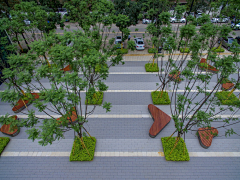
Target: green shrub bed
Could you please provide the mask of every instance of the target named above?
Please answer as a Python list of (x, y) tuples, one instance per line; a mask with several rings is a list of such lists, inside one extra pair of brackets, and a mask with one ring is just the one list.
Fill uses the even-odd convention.
[[(162, 96), (161, 98), (161, 94), (162, 92), (157, 91), (153, 92), (155, 91), (151, 92), (152, 100), (154, 105), (169, 105), (171, 102), (169, 98), (169, 96), (167, 92), (163, 92)], [(159, 94), (160, 92), (160, 96)]]
[(222, 91), (220, 92), (216, 92), (215, 95), (221, 103), (223, 105), (236, 105), (240, 103), (240, 101), (233, 92), (228, 98), (228, 96), (230, 92), (228, 91)]
[(117, 49), (117, 51), (122, 53), (123, 54), (127, 54), (128, 53), (128, 49), (123, 49), (125, 48), (121, 49)]
[(10, 138), (6, 137), (0, 137), (0, 156), (3, 151), (5, 147), (6, 147), (10, 140)]
[(225, 50), (223, 48), (219, 47), (214, 47), (210, 50), (213, 52), (224, 52)]
[(153, 66), (152, 67), (152, 63), (148, 63), (146, 64), (145, 65), (146, 72), (158, 72), (159, 70), (159, 68), (157, 64), (155, 62)]
[(157, 49), (155, 48), (149, 48), (148, 51), (148, 53), (158, 53)]
[(189, 53), (190, 51), (190, 49), (188, 48), (180, 48), (180, 52), (183, 53)]
[[(96, 96), (93, 96), (92, 99), (88, 100), (88, 105), (101, 105), (103, 101), (103, 92), (96, 92), (96, 94), (95, 92)], [(87, 104), (87, 98), (85, 101), (85, 104)]]
[[(82, 138), (84, 143), (87, 148), (87, 150), (83, 147), (81, 142), (80, 139), (81, 138), (75, 138), (72, 149), (70, 156), (70, 161), (92, 161), (94, 157), (95, 148), (96, 142), (96, 138), (94, 137), (92, 137), (94, 139), (90, 139), (92, 138), (90, 137), (84, 137)], [(89, 154), (87, 153), (89, 152)], [(88, 155), (90, 154), (90, 156)], [(87, 151), (88, 149), (88, 152)]]
[(181, 137), (177, 145), (171, 154), (172, 155), (169, 155), (173, 148), (176, 140), (176, 137), (171, 137), (166, 143), (166, 140), (170, 137), (162, 137), (161, 139), (163, 147), (165, 157), (167, 161), (189, 161), (190, 159), (188, 151), (185, 143), (183, 139)]

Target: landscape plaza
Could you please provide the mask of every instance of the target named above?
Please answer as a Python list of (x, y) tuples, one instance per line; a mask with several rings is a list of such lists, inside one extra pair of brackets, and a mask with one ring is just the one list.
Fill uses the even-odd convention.
[[(21, 132), (17, 136), (12, 138), (2, 154), (0, 160), (0, 179), (21, 179), (25, 180), (30, 179), (139, 179), (240, 179), (240, 140), (238, 135), (232, 135), (229, 137), (225, 137), (224, 132), (224, 128), (218, 130), (218, 136), (213, 139), (211, 146), (207, 149), (202, 148), (194, 131), (186, 134), (185, 140), (191, 161), (180, 162), (166, 161), (164, 155), (161, 141), (161, 137), (170, 136), (174, 129), (174, 124), (173, 120), (154, 138), (150, 137), (148, 132), (153, 122), (147, 108), (148, 104), (152, 104), (150, 92), (156, 89), (156, 84), (159, 80), (155, 73), (149, 73), (145, 72), (144, 66), (152, 56), (142, 51), (135, 51), (128, 54), (123, 57), (125, 64), (110, 68), (109, 76), (105, 82), (109, 88), (104, 94), (104, 100), (112, 103), (111, 112), (106, 113), (101, 107), (97, 107), (94, 114), (89, 117), (89, 121), (86, 127), (92, 136), (97, 137), (95, 153), (93, 161), (79, 162), (69, 162), (69, 156), (71, 151), (74, 138), (74, 134), (73, 130), (69, 131), (65, 133), (65, 138), (55, 142), (51, 145), (44, 146), (40, 146), (37, 141), (33, 142), (28, 139), (25, 132), (26, 128), (21, 128)], [(1, 102), (0, 107), (1, 115), (8, 113), (12, 115), (14, 114), (7, 103)], [(169, 115), (170, 115), (170, 110), (169, 106), (163, 105), (155, 105)], [(236, 124), (231, 127), (236, 130), (240, 130), (240, 124)], [(17, 113), (19, 118), (27, 117), (22, 113)], [(4, 90), (4, 85), (0, 85), (0, 89)], [(213, 127), (219, 125), (213, 123)], [(2, 137), (6, 136), (1, 134)]]

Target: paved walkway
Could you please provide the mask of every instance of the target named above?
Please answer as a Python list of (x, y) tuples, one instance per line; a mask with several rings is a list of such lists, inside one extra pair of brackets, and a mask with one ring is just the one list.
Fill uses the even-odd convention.
[[(240, 139), (238, 135), (234, 135), (227, 138), (224, 135), (224, 129), (219, 129), (219, 136), (213, 139), (212, 145), (208, 150), (201, 147), (197, 138), (195, 132), (189, 132), (186, 136), (186, 144), (191, 158), (189, 162), (169, 162), (165, 160), (161, 143), (160, 138), (171, 135), (174, 130), (174, 124), (172, 120), (166, 128), (154, 139), (149, 137), (148, 132), (153, 122), (147, 110), (147, 105), (151, 103), (150, 90), (154, 90), (158, 81), (155, 73), (145, 73), (144, 65), (147, 61), (145, 56), (124, 56), (126, 63), (110, 69), (110, 74), (106, 82), (110, 90), (122, 90), (119, 92), (113, 92), (109, 91), (104, 94), (104, 101), (111, 102), (113, 106), (110, 113), (105, 113), (99, 106), (90, 118), (86, 127), (92, 135), (96, 137), (97, 141), (94, 160), (91, 162), (69, 162), (69, 156), (73, 143), (74, 131), (65, 132), (65, 138), (55, 142), (51, 145), (43, 147), (36, 142), (29, 141), (25, 132), (26, 128), (21, 128), (20, 134), (12, 139), (4, 151), (0, 159), (0, 179), (88, 179), (195, 179), (239, 179), (240, 175)], [(7, 113), (12, 114), (7, 103), (0, 102), (0, 115)], [(170, 115), (170, 106), (158, 106), (162, 110)], [(231, 127), (236, 130), (240, 130), (240, 124)], [(24, 114), (18, 113), (19, 117), (24, 118)], [(223, 118), (227, 117), (229, 114), (225, 112)], [(213, 124), (220, 127), (221, 122)], [(0, 90), (5, 89), (2, 84)], [(45, 115), (39, 112), (38, 115)], [(28, 107), (34, 109), (32, 105)]]

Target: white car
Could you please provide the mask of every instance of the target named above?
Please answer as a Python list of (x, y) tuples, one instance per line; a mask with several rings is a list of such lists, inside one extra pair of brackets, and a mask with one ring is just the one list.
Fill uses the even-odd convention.
[(232, 28), (236, 30), (240, 30), (240, 23), (236, 24), (235, 26), (234, 22), (232, 25), (231, 23), (231, 28)]
[(219, 22), (227, 23), (229, 20), (229, 18), (225, 17), (221, 18), (218, 16), (216, 17), (211, 19), (211, 22), (214, 23), (221, 23)]
[(171, 17), (170, 20), (171, 23), (177, 23), (175, 22), (185, 23), (186, 21), (186, 19), (184, 18), (177, 19), (176, 17)]
[(142, 38), (138, 37), (136, 38), (134, 38), (135, 43), (136, 47), (136, 50), (144, 50), (145, 48), (144, 40)]
[[(116, 36), (115, 39), (114, 43), (115, 45), (119, 44), (119, 47), (117, 48), (121, 48), (122, 38), (122, 36)], [(124, 49), (124, 45), (123, 43), (123, 47)]]
[(143, 19), (142, 22), (144, 24), (150, 24), (151, 22), (151, 20), (147, 19)]

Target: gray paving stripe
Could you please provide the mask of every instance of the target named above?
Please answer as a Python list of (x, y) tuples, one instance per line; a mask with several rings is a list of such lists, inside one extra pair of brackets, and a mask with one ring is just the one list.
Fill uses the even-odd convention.
[[(156, 139), (99, 139), (96, 136), (97, 140), (95, 152), (163, 152), (162, 144), (159, 137)], [(60, 141), (56, 141), (51, 145), (44, 146), (39, 145), (37, 141), (32, 142), (31, 140), (25, 139), (12, 139), (7, 146), (3, 152), (70, 152), (72, 148), (73, 142), (73, 138), (71, 139), (61, 139)], [(207, 149), (202, 148), (199, 143), (198, 138), (194, 139), (187, 139), (185, 140), (187, 148), (189, 152), (240, 152), (240, 146), (239, 148), (240, 139), (219, 139), (215, 138), (213, 139), (211, 147)]]
[(217, 157), (207, 158), (200, 158), (196, 157), (191, 158), (189, 162), (176, 162), (166, 161), (165, 158), (147, 157), (94, 157), (94, 160), (90, 162), (69, 162), (69, 157), (1, 157), (0, 162), (0, 174), (1, 178), (10, 180), (17, 179), (22, 179), (26, 180), (30, 179), (56, 179), (60, 180), (67, 179), (104, 179), (102, 180), (111, 179), (117, 180), (128, 179), (147, 179), (190, 179), (188, 180), (197, 179), (212, 179), (220, 180), (224, 179), (239, 180), (240, 158), (221, 158)]

